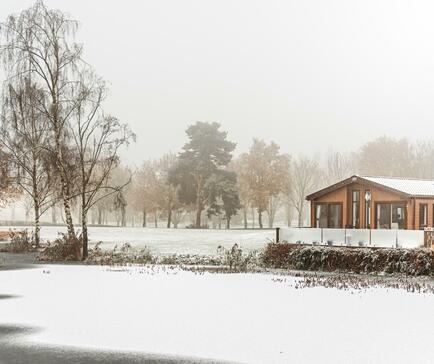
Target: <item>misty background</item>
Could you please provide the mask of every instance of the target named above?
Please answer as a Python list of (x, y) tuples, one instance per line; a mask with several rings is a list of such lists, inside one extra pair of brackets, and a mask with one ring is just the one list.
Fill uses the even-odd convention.
[[(433, 98), (434, 92), (433, 3), (429, 1), (247, 1), (113, 1), (71, 1), (47, 0), (46, 5), (68, 12), (82, 24), (76, 39), (85, 44), (85, 58), (112, 87), (106, 109), (130, 125), (139, 138), (123, 155), (125, 163), (138, 165), (146, 158), (158, 157), (169, 150), (177, 152), (185, 142), (185, 128), (196, 121), (218, 121), (229, 133), (228, 138), (238, 143), (235, 155), (247, 151), (253, 137), (276, 141), (284, 153), (317, 155), (329, 149), (346, 151), (357, 149), (363, 142), (382, 135), (415, 140), (428, 138), (434, 116)], [(2, 18), (33, 5), (33, 0), (1, 0), (0, 12)]]

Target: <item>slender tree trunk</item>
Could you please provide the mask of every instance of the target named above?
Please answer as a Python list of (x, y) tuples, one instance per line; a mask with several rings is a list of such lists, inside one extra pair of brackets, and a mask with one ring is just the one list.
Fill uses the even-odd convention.
[(146, 209), (143, 209), (143, 221), (142, 226), (145, 227), (147, 226), (147, 213)]
[(39, 247), (40, 239), (40, 207), (39, 194), (37, 182), (37, 176), (35, 158), (33, 154), (34, 161), (32, 169), (32, 191), (33, 195), (34, 211), (34, 224), (35, 230), (34, 235), (35, 245)]
[(301, 205), (298, 210), (298, 227), (303, 227), (303, 208)]
[(258, 221), (260, 229), (263, 229), (262, 214), (262, 210), (259, 209), (258, 212)]
[(268, 226), (269, 228), (273, 228), (274, 220), (274, 215), (272, 211), (271, 210), (268, 214)]
[(286, 208), (287, 220), (287, 226), (290, 227), (291, 227), (292, 213), (291, 208), (292, 207), (288, 204)]
[(197, 197), (196, 207), (197, 211), (196, 212), (196, 218), (195, 227), (199, 229), (201, 228), (201, 223), (202, 205), (200, 196)]
[(126, 208), (122, 208), (121, 214), (121, 218), (122, 222), (121, 224), (123, 228), (124, 227), (126, 226)]
[[(59, 129), (59, 121), (57, 116), (57, 112), (55, 112), (55, 116), (52, 117), (55, 119), (55, 135), (56, 155), (60, 178), (63, 203), (68, 238), (72, 240), (75, 236), (75, 231), (71, 212), (70, 199), (70, 190), (66, 174), (64, 168), (64, 160), (61, 145), (61, 132)], [(57, 105), (57, 103), (54, 99), (53, 104)], [(56, 106), (53, 108), (56, 109)]]
[(169, 206), (168, 212), (167, 227), (168, 228), (170, 229), (171, 228), (172, 216), (172, 210)]
[(39, 246), (40, 242), (40, 212), (39, 199), (36, 197), (34, 197), (34, 242), (37, 247)]
[(158, 226), (158, 212), (157, 209), (154, 213), (154, 225), (156, 229)]
[(81, 225), (82, 229), (82, 240), (83, 244), (82, 259), (83, 260), (87, 259), (88, 255), (88, 233), (87, 218), (87, 214), (85, 208), (82, 207)]
[(232, 219), (228, 218), (226, 220), (226, 229), (230, 230), (228, 229), (230, 229), (230, 224), (231, 220)]
[(98, 207), (98, 216), (97, 221), (98, 219), (98, 225), (102, 225), (103, 219), (103, 215), (102, 208)]
[(51, 208), (51, 216), (52, 224), (56, 224), (57, 223), (57, 219), (56, 208), (57, 207), (53, 206)]
[(252, 227), (254, 230), (255, 226), (255, 212), (253, 206), (251, 211), (252, 213)]
[(244, 229), (247, 229), (248, 228), (247, 217), (247, 210), (245, 206), (243, 209), (243, 217), (244, 225)]

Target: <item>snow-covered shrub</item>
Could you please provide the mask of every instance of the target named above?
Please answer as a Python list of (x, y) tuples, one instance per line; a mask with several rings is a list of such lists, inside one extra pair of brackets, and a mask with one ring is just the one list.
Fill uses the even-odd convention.
[(427, 249), (398, 249), (376, 248), (357, 247), (303, 246), (285, 243), (268, 244), (262, 257), (262, 263), (266, 267), (301, 270), (324, 271), (337, 271), (361, 273), (399, 273), (413, 276), (426, 275), (434, 275), (434, 251)]
[(48, 242), (45, 247), (39, 255), (38, 259), (42, 261), (73, 261), (78, 259), (81, 255), (82, 243), (82, 239), (81, 234), (71, 239), (68, 238), (67, 234), (59, 233), (59, 237), (52, 242)]
[(10, 229), (8, 235), (10, 242), (4, 245), (1, 251), (5, 252), (16, 253), (22, 253), (32, 251), (34, 250), (34, 242), (33, 233), (29, 233), (27, 229), (21, 230), (19, 231)]
[(239, 244), (234, 244), (231, 249), (227, 249), (221, 246), (220, 245), (217, 249), (218, 254), (223, 258), (223, 263), (229, 267), (230, 272), (245, 272), (253, 269), (258, 266), (258, 261), (259, 261), (257, 252), (253, 251), (246, 255), (244, 255), (242, 249), (237, 245)]
[(115, 246), (113, 250), (101, 250), (101, 241), (92, 248), (89, 251), (87, 262), (90, 263), (106, 265), (125, 264), (155, 264), (157, 261), (156, 257), (152, 254), (149, 248), (145, 247), (139, 250), (135, 249), (128, 243), (123, 244), (121, 247)]

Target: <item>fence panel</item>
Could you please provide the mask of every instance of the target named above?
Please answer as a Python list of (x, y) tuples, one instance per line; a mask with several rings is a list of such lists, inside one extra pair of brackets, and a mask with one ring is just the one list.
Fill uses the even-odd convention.
[(422, 230), (398, 230), (398, 246), (404, 248), (416, 248), (423, 247), (424, 243), (424, 231)]
[(345, 245), (345, 230), (343, 229), (323, 229), (323, 238), (322, 243), (323, 245), (327, 245), (340, 246)]
[(424, 232), (421, 230), (389, 230), (385, 229), (381, 230), (373, 229), (374, 230), (362, 229), (332, 229), (310, 228), (280, 228), (280, 241), (292, 243), (311, 244), (317, 244), (339, 246), (364, 246), (394, 248), (396, 247), (409, 248), (417, 248), (424, 246)]
[(285, 242), (291, 243), (314, 244), (321, 244), (321, 240), (322, 234), (321, 229), (317, 228), (280, 228), (280, 241)]
[(390, 248), (392, 247), (396, 247), (397, 241), (397, 230), (380, 229), (378, 230), (375, 229), (371, 230), (371, 246), (374, 247), (386, 247)]
[(370, 230), (368, 229), (347, 229), (346, 232), (346, 245), (353, 246), (370, 246)]

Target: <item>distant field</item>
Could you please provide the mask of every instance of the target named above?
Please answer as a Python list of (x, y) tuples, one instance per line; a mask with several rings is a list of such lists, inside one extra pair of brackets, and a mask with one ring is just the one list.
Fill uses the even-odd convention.
[[(137, 248), (149, 247), (154, 253), (163, 254), (199, 254), (208, 255), (215, 254), (218, 246), (230, 247), (237, 242), (245, 251), (249, 251), (263, 248), (268, 241), (275, 238), (275, 230), (211, 230), (175, 229), (127, 227), (123, 228), (115, 227), (91, 227), (89, 230), (89, 236), (92, 244), (102, 241), (102, 248), (107, 249), (111, 249), (118, 245), (128, 243)], [(41, 236), (43, 240), (53, 240), (57, 237), (59, 232), (65, 232), (66, 228), (57, 226), (43, 226), (41, 230)], [(0, 230), (4, 231), (12, 228), (21, 229), (26, 227), (1, 226)], [(33, 228), (28, 227), (29, 231)]]

